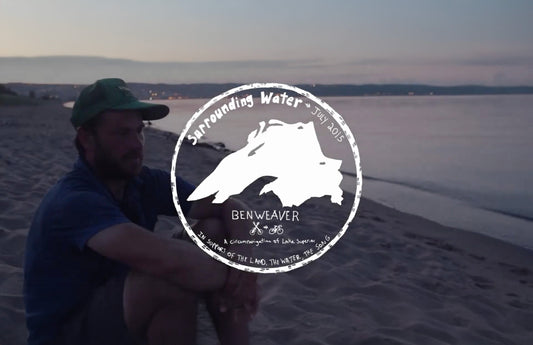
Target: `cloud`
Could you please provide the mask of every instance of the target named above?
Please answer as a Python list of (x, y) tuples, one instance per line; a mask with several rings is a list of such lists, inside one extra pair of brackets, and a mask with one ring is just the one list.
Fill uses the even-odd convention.
[(100, 77), (109, 76), (119, 76), (131, 81), (171, 83), (218, 82), (238, 82), (253, 79), (263, 79), (287, 73), (295, 78), (301, 71), (326, 67), (326, 65), (318, 60), (256, 60), (234, 61), (182, 62), (144, 62), (125, 59), (115, 59), (99, 57), (81, 56), (50, 56), (46, 57), (14, 57), (0, 58), (0, 80), (12, 82), (56, 83), (86, 83)]
[(490, 66), (526, 66), (533, 67), (533, 56), (511, 56), (507, 57), (482, 57), (466, 59), (458, 60), (457, 63), (465, 65)]
[(533, 59), (527, 56), (504, 57), (488, 56), (449, 59), (429, 58), (408, 59), (404, 58), (371, 58), (336, 60), (318, 59), (295, 59), (187, 62), (148, 62), (100, 57), (82, 56), (49, 56), (45, 57), (0, 57), (0, 82), (53, 83), (75, 83), (86, 84), (103, 77), (120, 77), (130, 82), (167, 83), (196, 83), (209, 82), (214, 83), (235, 82), (239, 83), (260, 82), (281, 82), (290, 84), (303, 83), (324, 83), (328, 84), (341, 83), (357, 84), (370, 83), (429, 83), (439, 85), (475, 84), (498, 85), (533, 85)]
[(478, 66), (533, 66), (533, 56), (480, 56), (478, 57), (439, 58), (385, 58), (355, 59), (346, 61), (344, 64), (354, 66), (378, 66), (393, 65), (397, 66), (432, 65), (455, 65)]

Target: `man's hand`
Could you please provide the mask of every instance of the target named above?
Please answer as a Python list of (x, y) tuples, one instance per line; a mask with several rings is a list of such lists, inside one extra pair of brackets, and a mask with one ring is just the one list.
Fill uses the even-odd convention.
[(250, 321), (255, 315), (258, 308), (259, 298), (257, 280), (257, 275), (253, 273), (241, 271), (233, 268), (228, 270), (228, 275), (225, 286), (219, 293), (219, 306), (220, 312), (224, 313), (229, 312), (233, 318), (239, 320), (243, 318)]

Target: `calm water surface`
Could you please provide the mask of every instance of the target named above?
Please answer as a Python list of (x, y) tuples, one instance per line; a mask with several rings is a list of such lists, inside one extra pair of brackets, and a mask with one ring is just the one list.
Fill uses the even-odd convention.
[[(333, 97), (323, 99), (329, 104), (345, 119), (354, 133), (359, 147), (364, 177), (362, 195), (403, 211), (423, 216), (443, 224), (482, 233), (533, 249), (533, 155), (530, 150), (533, 145), (533, 95), (506, 95), (502, 96), (436, 96), (414, 97)], [(192, 100), (164, 101), (171, 109), (171, 115), (153, 124), (157, 128), (180, 133), (187, 121), (197, 109), (208, 100)], [(207, 141), (222, 141), (231, 149), (239, 149), (239, 141), (233, 142), (231, 135), (224, 135), (222, 130), (217, 137), (206, 137)], [(232, 121), (231, 125), (255, 128), (257, 122), (253, 116), (240, 116), (238, 121)]]

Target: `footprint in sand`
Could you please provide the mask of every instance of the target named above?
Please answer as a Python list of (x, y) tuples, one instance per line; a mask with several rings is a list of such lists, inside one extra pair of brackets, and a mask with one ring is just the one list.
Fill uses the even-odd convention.
[(469, 276), (474, 282), (477, 287), (485, 290), (494, 288), (494, 286), (493, 282), (484, 277), (480, 276), (476, 276), (472, 275), (473, 276)]

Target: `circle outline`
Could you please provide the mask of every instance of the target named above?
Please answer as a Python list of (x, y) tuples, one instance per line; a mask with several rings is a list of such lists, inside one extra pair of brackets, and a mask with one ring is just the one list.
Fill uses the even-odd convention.
[[(362, 193), (362, 171), (360, 161), (359, 151), (353, 134), (341, 115), (339, 114), (324, 101), (309, 92), (294, 86), (280, 83), (252, 83), (239, 86), (226, 91), (214, 97), (197, 110), (188, 121), (185, 127), (182, 131), (175, 147), (172, 162), (170, 178), (174, 205), (180, 220), (192, 241), (207, 254), (213, 258), (231, 267), (244, 271), (258, 273), (278, 273), (287, 272), (306, 265), (319, 258), (332, 248), (346, 232), (357, 211)], [(325, 245), (318, 251), (303, 260), (296, 263), (283, 266), (273, 267), (255, 267), (237, 263), (226, 258), (213, 251), (202, 242), (194, 232), (188, 223), (183, 213), (179, 202), (176, 184), (176, 166), (178, 153), (182, 143), (189, 130), (195, 122), (198, 117), (202, 115), (204, 111), (222, 99), (239, 92), (259, 88), (274, 88), (288, 90), (296, 93), (309, 99), (318, 104), (332, 116), (342, 129), (351, 147), (354, 159), (356, 170), (356, 189), (354, 195), (354, 201), (347, 219), (340, 231)]]

